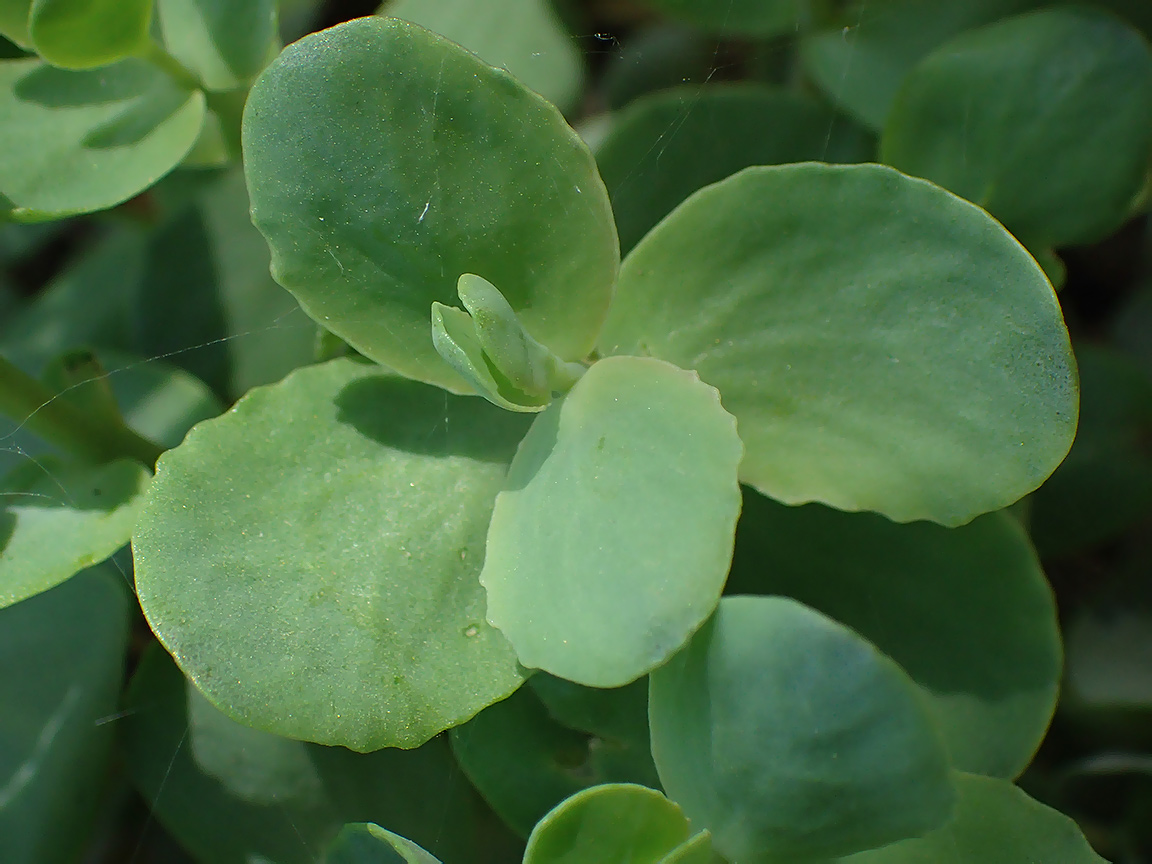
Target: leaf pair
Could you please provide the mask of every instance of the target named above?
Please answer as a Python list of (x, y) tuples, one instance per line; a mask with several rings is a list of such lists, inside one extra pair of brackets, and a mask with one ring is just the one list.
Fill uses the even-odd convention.
[(538, 412), (548, 405), (555, 393), (567, 391), (585, 371), (581, 364), (564, 362), (527, 332), (502, 294), (487, 280), (472, 274), (462, 274), (458, 281), (458, 294), (467, 312), (434, 301), (432, 305), (432, 342), (440, 356), (483, 396), (495, 405), (517, 412)]

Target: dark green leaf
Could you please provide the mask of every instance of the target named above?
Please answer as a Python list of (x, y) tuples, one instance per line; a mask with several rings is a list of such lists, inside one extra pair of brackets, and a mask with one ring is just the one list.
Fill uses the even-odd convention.
[(158, 0), (157, 9), (161, 31), (170, 53), (187, 68), (196, 74), (208, 90), (227, 90), (239, 87), (252, 79), (263, 67), (276, 47), (277, 31), (277, 3), (273, 0)]
[(26, 48), (30, 47), (30, 41), (28, 33), (28, 19), (33, 0), (0, 0), (0, 34), (7, 38), (17, 45)]
[(668, 795), (680, 804), (695, 827), (710, 830), (718, 853), (741, 864), (844, 855), (921, 834), (942, 825), (950, 815), (954, 797), (944, 742), (921, 692), (899, 667), (856, 633), (790, 599), (775, 597), (726, 597), (714, 617), (671, 662), (651, 674), (650, 710), (654, 758)]
[(885, 167), (807, 164), (749, 169), (694, 194), (631, 251), (621, 271), (612, 312), (599, 341), (606, 354), (650, 354), (691, 370), (720, 390), (726, 408), (737, 417), (746, 452), (741, 479), (786, 504), (817, 500), (845, 510), (874, 510), (900, 522), (926, 518), (953, 526), (1011, 503), (1039, 485), (1067, 453), (1076, 426), (1077, 392), (1070, 346), (1055, 294), (1031, 256), (985, 212), (943, 190)]
[(163, 456), (134, 539), (137, 587), (142, 606), (155, 632), (208, 697), (238, 721), (281, 734), (368, 750), (386, 746), (413, 747), (514, 691), (522, 679), (511, 646), (484, 621), (484, 594), (477, 580), (491, 507), (524, 426), (523, 419), (473, 398), (456, 398), (345, 358), (298, 371), (276, 386), (254, 389), (227, 414), (197, 426), (181, 446)]
[(623, 686), (657, 666), (679, 648), (715, 607), (730, 562), (734, 527), (740, 504), (736, 473), (742, 450), (733, 419), (721, 406), (717, 392), (692, 374), (651, 358), (618, 357), (596, 362), (567, 395), (539, 414), (519, 448), (493, 512), (480, 580), (487, 590), (488, 620), (512, 642), (521, 663), (591, 687)]
[(560, 804), (538, 824), (530, 837), (524, 858), (524, 864), (657, 864), (689, 838), (688, 821), (678, 806), (658, 792), (642, 786), (626, 784), (594, 786), (578, 793)]
[(152, 0), (33, 0), (28, 21), (29, 34), (37, 52), (55, 66), (73, 69), (86, 69), (107, 65), (143, 50), (148, 42), (152, 11)]
[(573, 107), (580, 94), (583, 76), (582, 58), (569, 37), (549, 0), (404, 0), (385, 3), (381, 13), (418, 24), (461, 45), (492, 66), (504, 68), (525, 85), (565, 111)]
[(5, 864), (72, 864), (82, 852), (101, 796), (104, 791), (115, 727), (109, 724), (117, 709), (127, 643), (129, 605), (119, 576), (106, 571), (88, 571), (47, 592), (0, 611), (0, 737), (0, 834)]
[(0, 62), (0, 191), (13, 205), (48, 214), (65, 214), (100, 210), (119, 204), (150, 186), (179, 163), (197, 140), (204, 114), (204, 94), (184, 90), (161, 71), (139, 59), (130, 59), (92, 71), (69, 71), (50, 67), (36, 59)]
[(1147, 174), (1152, 135), (1152, 53), (1139, 33), (1103, 11), (1072, 8), (1047, 9), (981, 28), (942, 45), (911, 71), (895, 102), (883, 133), (883, 160), (908, 173), (925, 177), (984, 207), (1020, 237), (1036, 243), (1056, 246), (1094, 241), (1114, 231), (1126, 218)]
[(711, 33), (762, 37), (795, 31), (806, 16), (803, 0), (728, 0), (722, 3), (711, 0), (646, 0), (647, 4), (680, 20), (686, 21)]
[(708, 82), (715, 73), (716, 43), (694, 28), (677, 24), (657, 23), (639, 29), (615, 50), (605, 66), (601, 86), (609, 107), (616, 109), (647, 93), (680, 86), (686, 83), (701, 84)]
[(33, 483), (5, 483), (0, 498), (0, 607), (9, 606), (58, 585), (83, 569), (103, 561), (128, 542), (141, 507), (149, 473), (142, 465), (123, 459), (100, 467), (76, 466), (36, 470)]
[(360, 351), (408, 376), (462, 391), (465, 382), (437, 354), (428, 333), (431, 302), (453, 303), (458, 276), (474, 272), (498, 286), (533, 336), (567, 361), (582, 359), (591, 349), (607, 308), (619, 257), (608, 198), (588, 151), (554, 108), (509, 77), (444, 39), (398, 19), (365, 18), (307, 37), (289, 47), (264, 73), (253, 90), (245, 113), (244, 150), (254, 221), (269, 240), (276, 279), (295, 294), (309, 314)]
[(623, 252), (631, 249), (651, 228), (693, 192), (749, 166), (809, 161), (856, 162), (868, 159), (873, 149), (870, 136), (853, 123), (810, 97), (747, 83), (677, 88), (637, 100), (613, 118), (608, 135), (595, 154), (611, 198)]
[(1055, 705), (1061, 674), (1061, 645), (1052, 593), (1022, 527), (1006, 513), (988, 514), (961, 528), (947, 529), (924, 521), (900, 526), (873, 514), (848, 514), (817, 505), (788, 508), (747, 490), (727, 593), (781, 594), (795, 598), (859, 632), (898, 663), (924, 689), (949, 746), (953, 766), (961, 770), (1012, 778), (1025, 768), (1044, 734)]
[(845, 864), (957, 864), (1106, 864), (1103, 858), (1094, 853), (1074, 822), (1066, 816), (1035, 801), (1006, 781), (984, 777), (959, 775), (957, 779), (958, 803), (955, 815), (948, 825), (923, 837), (843, 859)]

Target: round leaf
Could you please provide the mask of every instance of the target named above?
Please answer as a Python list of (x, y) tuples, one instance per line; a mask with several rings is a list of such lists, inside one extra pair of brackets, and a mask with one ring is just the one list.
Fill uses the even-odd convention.
[(529, 333), (567, 361), (581, 359), (589, 352), (605, 315), (619, 258), (609, 201), (587, 149), (554, 108), (510, 78), (454, 44), (399, 19), (364, 18), (307, 37), (289, 47), (262, 75), (248, 100), (244, 125), (245, 163), (254, 219), (273, 251), (273, 273), (313, 317), (363, 353), (407, 376), (465, 392), (467, 385), (436, 352), (428, 331), (431, 302), (454, 304), (458, 276), (474, 272), (500, 288)]
[(608, 135), (596, 151), (597, 162), (611, 197), (622, 250), (628, 251), (665, 216), (693, 192), (749, 166), (816, 160), (828, 162), (856, 162), (866, 160), (874, 148), (867, 135), (858, 126), (810, 97), (751, 84), (730, 84), (675, 88), (639, 99), (614, 117)]
[(882, 143), (883, 160), (906, 172), (925, 177), (986, 208), (1019, 237), (1038, 243), (1057, 246), (1097, 240), (1116, 229), (1129, 215), (1131, 203), (1144, 184), (1152, 141), (1152, 52), (1140, 34), (1111, 15), (1093, 9), (1053, 8), (1007, 20), (964, 35), (941, 46), (911, 72), (897, 98), (887, 122)]
[(592, 787), (577, 794), (558, 805), (533, 829), (524, 857), (524, 864), (656, 864), (688, 839), (688, 822), (678, 806), (660, 793), (642, 786), (626, 784), (612, 784)]
[(74, 69), (85, 69), (107, 65), (141, 50), (148, 42), (153, 0), (33, 0), (30, 10), (29, 34), (37, 52), (55, 66)]
[(388, 746), (414, 747), (513, 691), (522, 679), (510, 645), (484, 622), (484, 596), (477, 579), (491, 506), (525, 425), (519, 416), (383, 373), (375, 367), (345, 359), (298, 371), (279, 384), (250, 392), (228, 414), (195, 427), (181, 446), (162, 457), (133, 541), (138, 595), (151, 627), (200, 689), (227, 714), (249, 725), (290, 736), (367, 750)]
[(481, 581), (487, 591), (488, 620), (512, 642), (521, 663), (591, 687), (620, 687), (656, 667), (678, 649), (715, 608), (730, 563), (734, 528), (740, 505), (736, 473), (742, 450), (732, 417), (721, 407), (717, 392), (692, 374), (651, 358), (620, 357), (596, 362), (567, 395), (539, 414), (520, 446), (493, 511)]
[(580, 94), (583, 72), (581, 55), (569, 37), (551, 3), (545, 0), (396, 0), (385, 5), (382, 13), (420, 25), (468, 49), (490, 65), (504, 68), (524, 84), (563, 110), (573, 108)]
[(324, 860), (326, 864), (440, 864), (439, 860), (425, 850), (405, 838), (370, 823), (346, 825), (327, 852)]
[(1066, 816), (1035, 801), (1013, 785), (998, 779), (960, 775), (957, 779), (958, 802), (955, 815), (948, 825), (923, 837), (843, 859), (843, 864), (938, 864), (943, 861), (955, 864), (1103, 864), (1107, 862), (1093, 851), (1075, 823)]
[(277, 0), (158, 0), (157, 9), (161, 30), (169, 52), (188, 69), (194, 72), (209, 90), (227, 90), (237, 88), (253, 78), (264, 66), (274, 48), (278, 48)]
[(964, 771), (1012, 778), (1025, 768), (1044, 735), (1056, 701), (1061, 675), (1061, 644), (1053, 595), (1019, 522), (1004, 512), (986, 515), (961, 528), (947, 529), (924, 521), (900, 526), (873, 514), (848, 514), (817, 505), (787, 508), (747, 490), (727, 593), (781, 594), (795, 598), (859, 632), (898, 663), (925, 690), (948, 745), (953, 766)]
[(727, 35), (768, 36), (795, 31), (805, 16), (804, 3), (800, 0), (728, 0), (722, 3), (711, 0), (645, 0), (648, 4), (676, 18), (697, 26), (709, 32)]
[(5, 483), (0, 492), (0, 609), (58, 585), (83, 569), (104, 560), (129, 541), (143, 502), (143, 493), (150, 476), (147, 468), (133, 461), (121, 460), (100, 466), (73, 466), (35, 472), (33, 483)]
[(75, 213), (107, 209), (141, 192), (176, 166), (196, 142), (205, 112), (203, 93), (183, 90), (164, 73), (141, 60), (131, 59), (98, 70), (76, 72), (53, 68), (35, 59), (0, 62), (0, 192), (16, 206), (51, 213)]
[(98, 570), (83, 573), (50, 591), (0, 611), (0, 747), (0, 829), (5, 864), (64, 864), (80, 859), (106, 785), (115, 727), (106, 722), (116, 715), (128, 639), (129, 607), (120, 575)]
[(747, 863), (830, 857), (876, 847), (939, 827), (949, 818), (954, 797), (945, 747), (923, 697), (899, 667), (854, 632), (788, 598), (729, 597), (722, 600), (715, 616), (674, 659), (651, 675), (650, 710), (653, 753), (664, 787), (697, 827), (711, 831), (716, 850), (725, 857)]
[(1078, 415), (1076, 381), (1068, 337), (1052, 287), (1029, 254), (985, 212), (931, 184), (878, 165), (840, 166), (804, 164), (750, 169), (697, 192), (654, 229), (627, 257), (600, 345), (606, 354), (648, 354), (696, 371), (721, 392), (725, 407), (736, 416), (746, 451), (740, 477), (761, 491), (788, 504), (819, 500), (843, 510), (876, 510), (899, 522), (926, 518), (953, 526), (1011, 503), (1039, 485), (1067, 453)]

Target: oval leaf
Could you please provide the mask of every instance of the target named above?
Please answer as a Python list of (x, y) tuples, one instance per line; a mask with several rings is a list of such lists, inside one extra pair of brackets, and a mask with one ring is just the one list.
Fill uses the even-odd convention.
[(740, 504), (736, 473), (742, 450), (733, 419), (721, 406), (716, 392), (692, 374), (651, 358), (619, 358), (596, 362), (570, 392), (539, 415), (518, 450), (493, 511), (481, 581), (487, 591), (488, 620), (512, 642), (521, 663), (593, 687), (612, 687), (624, 685), (665, 661), (710, 614), (719, 597), (731, 557), (734, 527)]
[(1007, 781), (961, 774), (957, 779), (958, 803), (955, 815), (948, 825), (923, 837), (843, 859), (844, 864), (936, 864), (946, 861), (952, 864), (1101, 864), (1106, 861), (1094, 852), (1073, 820), (1031, 798)]
[(37, 52), (55, 66), (73, 69), (85, 69), (107, 65), (142, 50), (148, 42), (152, 11), (152, 0), (32, 0), (29, 21), (29, 34)]
[(678, 806), (660, 793), (642, 786), (626, 784), (612, 784), (593, 787), (578, 793), (557, 806), (533, 830), (524, 855), (524, 864), (657, 864), (689, 838), (688, 821)]
[(580, 94), (583, 77), (582, 59), (551, 3), (546, 0), (397, 0), (384, 5), (383, 14), (406, 20), (424, 27), (461, 45), (492, 66), (504, 68), (524, 84), (563, 110), (572, 109)]
[(277, 0), (158, 0), (157, 9), (161, 31), (170, 53), (188, 69), (194, 72), (208, 90), (227, 90), (237, 88), (249, 81), (261, 70), (277, 46)]
[(143, 493), (151, 476), (145, 467), (128, 459), (100, 466), (73, 466), (34, 471), (32, 482), (6, 482), (0, 490), (0, 609), (57, 586), (83, 569), (103, 561), (128, 542), (143, 502)]
[[(134, 539), (137, 590), (151, 627), (200, 689), (220, 708), (240, 722), (281, 734), (368, 751), (387, 746), (413, 747), (514, 691), (522, 679), (510, 645), (484, 622), (484, 594), (476, 580), (492, 504), (525, 423), (519, 416), (389, 375), (372, 366), (344, 359), (298, 371), (276, 386), (254, 389), (227, 414), (196, 427), (181, 446), (163, 456)], [(268, 501), (277, 502), (274, 519), (269, 515)]]
[(897, 521), (928, 519), (952, 526), (1011, 503), (1043, 482), (1071, 446), (1077, 415), (1076, 380), (1067, 332), (1052, 288), (1029, 254), (983, 211), (931, 184), (878, 165), (844, 166), (807, 164), (749, 169), (694, 194), (627, 256), (601, 346), (607, 354), (649, 354), (692, 370), (720, 390), (726, 408), (737, 417), (746, 452), (741, 479), (786, 504), (818, 500), (841, 509), (878, 511)]
[(954, 799), (944, 742), (917, 687), (894, 663), (852, 631), (787, 598), (726, 597), (713, 618), (674, 659), (651, 675), (650, 710), (653, 753), (664, 787), (697, 827), (710, 830), (718, 853), (747, 863), (830, 857), (876, 847), (939, 827), (948, 819)]
[(901, 665), (925, 691), (948, 744), (953, 767), (970, 772), (1013, 778), (1025, 768), (1045, 733), (1055, 705), (1061, 674), (1061, 643), (1053, 595), (1020, 523), (1006, 513), (988, 514), (961, 528), (947, 529), (924, 521), (901, 526), (873, 514), (848, 514), (818, 505), (786, 508), (747, 489), (727, 593), (789, 595), (857, 631)]
[(568, 361), (587, 355), (605, 316), (618, 263), (618, 248), (608, 198), (587, 149), (552, 106), (479, 58), (417, 26), (395, 19), (365, 18), (296, 41), (262, 74), (247, 103), (244, 126), (245, 163), (254, 219), (273, 251), (273, 274), (319, 322), (365, 354), (407, 376), (466, 392), (462, 378), (437, 354), (427, 331), (431, 302), (453, 304), (457, 277), (474, 272), (499, 287), (531, 335)]
[(636, 100), (612, 119), (608, 135), (596, 151), (597, 162), (610, 194), (623, 251), (631, 250), (650, 229), (694, 191), (752, 165), (769, 165), (814, 160), (839, 163), (864, 161), (875, 151), (870, 136), (849, 120), (809, 96), (751, 84), (722, 84), (703, 87), (678, 87)]
[(1043, 10), (985, 27), (944, 44), (910, 72), (888, 118), (882, 143), (883, 160), (908, 173), (925, 177), (986, 209), (1028, 243), (1056, 246), (1094, 241), (1114, 231), (1129, 215), (1132, 202), (1144, 184), (1152, 141), (1152, 52), (1140, 34), (1118, 19), (1101, 11), (1068, 7)]
[(68, 71), (51, 67), (35, 59), (0, 62), (0, 192), (16, 206), (52, 214), (87, 212), (113, 207), (144, 190), (177, 165), (189, 151), (199, 135), (205, 111), (203, 93), (185, 91), (160, 70), (136, 58), (92, 71)]
[(5, 864), (66, 864), (80, 859), (106, 789), (116, 728), (107, 722), (116, 716), (128, 640), (129, 606), (120, 574), (95, 569), (78, 575), (69, 582), (0, 612), (0, 738), (0, 829)]

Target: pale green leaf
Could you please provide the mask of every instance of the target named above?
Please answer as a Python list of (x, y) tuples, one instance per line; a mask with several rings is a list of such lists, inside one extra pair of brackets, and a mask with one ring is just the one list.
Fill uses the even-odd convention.
[(104, 66), (141, 51), (148, 42), (153, 0), (32, 0), (28, 22), (29, 34), (37, 53), (55, 66), (72, 69), (86, 69)]

